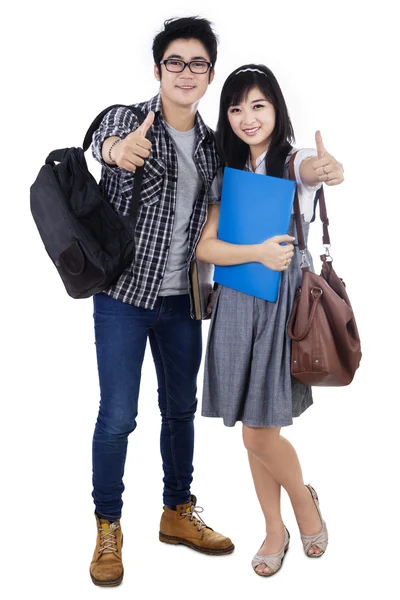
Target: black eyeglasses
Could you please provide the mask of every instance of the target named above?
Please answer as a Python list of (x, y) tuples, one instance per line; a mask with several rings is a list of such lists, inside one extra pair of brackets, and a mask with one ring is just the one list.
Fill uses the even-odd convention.
[(169, 72), (179, 73), (184, 71), (187, 65), (191, 72), (195, 74), (205, 74), (212, 67), (212, 63), (204, 61), (194, 61), (186, 62), (182, 60), (172, 59), (165, 60), (161, 60), (159, 64), (164, 64), (166, 68)]

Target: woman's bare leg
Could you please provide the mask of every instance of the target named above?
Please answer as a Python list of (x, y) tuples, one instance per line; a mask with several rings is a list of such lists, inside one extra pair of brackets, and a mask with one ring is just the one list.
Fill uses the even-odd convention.
[[(248, 454), (249, 462), (257, 496), (259, 501), (265, 518), (266, 528), (266, 538), (258, 552), (259, 555), (274, 554), (281, 550), (284, 540), (284, 526), (281, 514), (280, 504), (281, 492), (281, 486), (272, 476), (265, 467), (254, 455), (249, 452)], [(268, 573), (271, 569), (263, 563), (256, 567), (257, 573)]]
[[(255, 428), (243, 426), (243, 441), (248, 452), (258, 460), (273, 479), (285, 489), (289, 495), (300, 531), (305, 535), (314, 535), (321, 530), (322, 525), (310, 494), (304, 483), (300, 464), (295, 450), (288, 440), (280, 435), (280, 428)], [(261, 483), (262, 477), (262, 471), (258, 469), (256, 463), (251, 463), (252, 475), (254, 466), (257, 480), (255, 484), (260, 490), (260, 496), (258, 490), (257, 492), (264, 514), (269, 514), (269, 509), (261, 503), (265, 499), (268, 503), (268, 494), (271, 498), (271, 479), (266, 479), (268, 483), (263, 487)], [(319, 553), (320, 549), (314, 545), (310, 550), (309, 554)], [(283, 529), (282, 529), (281, 546), (275, 551), (279, 551), (283, 543)], [(276, 514), (276, 507), (272, 506), (272, 512)], [(267, 532), (269, 533), (267, 520)]]

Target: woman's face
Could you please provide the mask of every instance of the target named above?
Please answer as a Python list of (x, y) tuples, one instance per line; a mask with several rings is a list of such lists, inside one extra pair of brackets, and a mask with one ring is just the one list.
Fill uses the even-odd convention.
[(275, 110), (273, 106), (265, 97), (258, 87), (255, 87), (250, 90), (246, 98), (238, 106), (230, 106), (228, 110), (228, 119), (234, 133), (243, 141), (251, 147), (252, 152), (256, 152), (258, 156), (269, 147), (273, 130), (275, 126)]

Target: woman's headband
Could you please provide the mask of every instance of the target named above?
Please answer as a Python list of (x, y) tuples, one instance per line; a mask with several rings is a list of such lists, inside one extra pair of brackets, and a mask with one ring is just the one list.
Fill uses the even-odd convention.
[(236, 72), (235, 75), (238, 75), (239, 73), (248, 72), (248, 71), (253, 72), (257, 72), (264, 75), (264, 76), (268, 77), (267, 74), (259, 69), (255, 68), (245, 68), (247, 69), (242, 69)]

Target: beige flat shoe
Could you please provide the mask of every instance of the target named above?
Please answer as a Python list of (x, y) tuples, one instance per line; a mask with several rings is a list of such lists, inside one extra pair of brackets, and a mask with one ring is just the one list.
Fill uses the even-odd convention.
[[(252, 566), (256, 574), (261, 576), (268, 577), (273, 575), (279, 571), (282, 565), (283, 560), (286, 553), (288, 549), (290, 538), (290, 534), (285, 526), (284, 538), (284, 542), (281, 551), (275, 554), (266, 555), (262, 556), (258, 554), (255, 555), (252, 560)], [(272, 570), (268, 573), (258, 573), (255, 568), (260, 565), (260, 564), (264, 564)]]
[[(328, 544), (328, 533), (325, 521), (323, 520), (319, 506), (319, 502), (317, 494), (313, 487), (309, 484), (306, 486), (310, 492), (319, 515), (322, 524), (322, 528), (320, 532), (314, 535), (308, 536), (301, 534), (301, 538), (303, 545), (304, 551), (308, 557), (312, 558), (316, 558), (320, 557), (324, 554)], [(318, 546), (321, 551), (316, 554), (308, 554), (312, 546)]]

